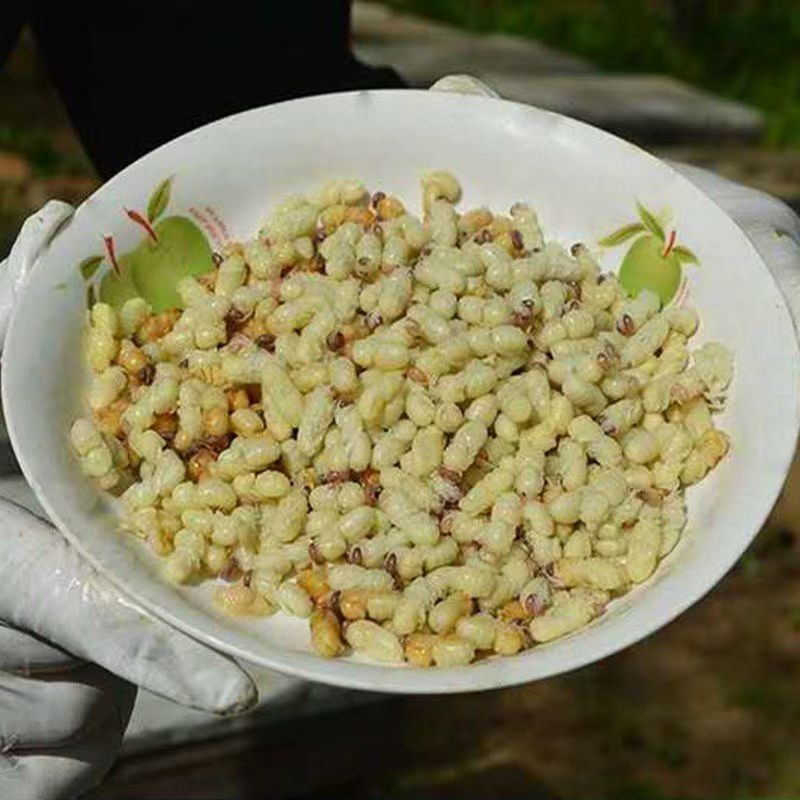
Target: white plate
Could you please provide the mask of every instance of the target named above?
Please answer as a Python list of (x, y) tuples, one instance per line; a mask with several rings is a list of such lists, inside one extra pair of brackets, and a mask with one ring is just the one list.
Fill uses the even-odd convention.
[[(573, 669), (617, 651), (664, 625), (708, 591), (730, 568), (760, 528), (778, 495), (793, 453), (798, 430), (798, 355), (793, 326), (776, 284), (743, 233), (714, 203), (669, 167), (626, 142), (562, 116), (501, 100), (416, 91), (381, 91), (332, 95), (293, 101), (236, 115), (194, 131), (156, 150), (116, 176), (84, 203), (38, 265), (14, 312), (3, 352), (3, 400), (12, 441), (27, 479), (59, 528), (100, 571), (150, 611), (199, 639), (235, 656), (289, 673), (337, 685), (402, 692), (464, 691), (511, 685)], [(67, 433), (72, 420), (81, 410), (85, 376), (81, 356), (86, 287), (76, 265), (102, 248), (102, 235), (114, 235), (118, 253), (137, 245), (143, 233), (121, 210), (125, 207), (145, 212), (154, 188), (171, 176), (167, 215), (182, 214), (199, 221), (210, 240), (251, 236), (272, 204), (289, 193), (309, 191), (331, 177), (355, 177), (417, 206), (419, 172), (433, 167), (453, 170), (465, 188), (464, 208), (484, 204), (497, 210), (523, 199), (535, 205), (547, 236), (568, 242), (584, 241), (595, 247), (598, 240), (636, 217), (637, 201), (658, 212), (701, 261), (698, 267), (686, 266), (683, 293), (700, 310), (703, 321), (698, 343), (713, 337), (735, 352), (736, 374), (728, 408), (718, 423), (732, 436), (732, 452), (711, 477), (689, 492), (690, 523), (684, 538), (649, 582), (612, 604), (604, 616), (573, 636), (508, 658), (487, 660), (466, 668), (422, 670), (378, 666), (351, 659), (324, 660), (309, 652), (306, 623), (279, 616), (247, 622), (223, 619), (210, 609), (208, 586), (175, 590), (158, 576), (152, 556), (136, 540), (117, 533), (107, 504), (80, 474), (70, 452)], [(615, 268), (628, 244), (600, 252), (603, 265)]]

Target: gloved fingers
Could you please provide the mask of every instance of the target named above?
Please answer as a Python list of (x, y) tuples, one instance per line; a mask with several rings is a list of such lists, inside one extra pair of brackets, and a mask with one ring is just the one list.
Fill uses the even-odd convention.
[(774, 228), (763, 224), (759, 226), (754, 225), (744, 231), (764, 260), (781, 290), (794, 322), (796, 330), (800, 333), (800, 243), (788, 236), (778, 234)]
[(435, 91), (471, 95), (475, 95), (499, 99), (500, 97), (499, 93), (481, 80), (469, 74), (449, 74), (435, 81), (429, 88), (430, 91)]
[(72, 669), (82, 662), (58, 648), (31, 635), (7, 626), (0, 620), (0, 671), (10, 672), (25, 675), (56, 672)]
[(133, 705), (132, 696), (128, 705), (116, 704), (109, 708), (107, 714), (81, 738), (60, 749), (27, 752), (19, 755), (12, 752), (0, 755), (0, 797), (4, 800), (73, 800), (97, 786), (113, 764), (118, 754)]
[[(29, 633), (9, 627), (0, 618), (0, 671), (13, 672), (27, 675), (42, 672), (60, 671), (73, 668), (82, 662), (71, 655)], [(45, 513), (27, 482), (21, 475), (0, 478), (0, 498), (6, 499), (24, 507), (42, 519), (46, 519)]]
[(60, 201), (52, 200), (25, 220), (11, 249), (9, 256), (0, 266), (0, 351), (18, 291), (24, 284), (30, 271), (50, 242), (74, 212), (74, 207)]
[(77, 657), (99, 664), (135, 684), (187, 706), (222, 714), (236, 713), (252, 706), (257, 699), (257, 692), (251, 679), (233, 660), (202, 645), (142, 611), (84, 561), (57, 531), (17, 505), (0, 501), (0, 616), (8, 623), (54, 642)]
[(758, 251), (781, 290), (793, 318), (796, 327), (800, 332), (800, 218), (783, 202), (760, 191), (740, 185), (706, 170), (686, 164), (670, 162), (673, 167), (702, 190), (724, 210), (742, 229)]
[(87, 664), (67, 673), (32, 678), (0, 672), (0, 751), (17, 754), (32, 750), (61, 748), (82, 738), (107, 716), (111, 707), (118, 706), (125, 709), (132, 705), (136, 691), (135, 687), (94, 664)]
[(733, 218), (745, 230), (750, 227), (768, 224), (774, 230), (793, 239), (800, 245), (800, 219), (786, 203), (762, 191), (744, 186), (700, 167), (679, 162), (667, 161), (670, 165), (705, 192)]

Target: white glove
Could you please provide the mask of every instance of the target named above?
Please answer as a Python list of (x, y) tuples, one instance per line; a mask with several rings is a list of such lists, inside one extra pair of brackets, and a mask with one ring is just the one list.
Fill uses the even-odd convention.
[[(223, 714), (235, 713), (251, 706), (257, 699), (255, 686), (247, 674), (231, 659), (197, 643), (138, 608), (89, 565), (46, 520), (9, 501), (0, 499), (0, 800), (69, 800), (97, 785), (116, 758), (138, 685), (184, 705)], [(5, 333), (8, 314), (28, 272), (73, 209), (64, 203), (51, 202), (26, 221), (7, 261), (0, 266), (0, 341)], [(17, 490), (23, 504), (37, 509), (31, 493)]]
[(745, 233), (761, 256), (781, 290), (794, 322), (796, 333), (800, 333), (800, 219), (791, 208), (781, 201), (763, 192), (748, 188), (701, 168), (676, 162), (667, 162), (674, 168), (702, 190), (724, 210), (729, 214)]

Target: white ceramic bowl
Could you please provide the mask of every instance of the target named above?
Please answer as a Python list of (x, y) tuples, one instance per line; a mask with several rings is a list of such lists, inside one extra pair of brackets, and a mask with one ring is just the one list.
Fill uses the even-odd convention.
[[(332, 95), (289, 102), (236, 115), (194, 131), (154, 151), (117, 175), (83, 204), (37, 265), (14, 311), (3, 354), (3, 399), (12, 441), (26, 477), (55, 523), (93, 564), (145, 608), (202, 641), (246, 660), (325, 683), (396, 692), (438, 692), (476, 690), (525, 682), (573, 669), (613, 653), (661, 627), (705, 594), (734, 563), (761, 526), (776, 499), (792, 457), (798, 430), (798, 354), (792, 322), (774, 281), (743, 233), (715, 204), (666, 165), (624, 141), (562, 116), (501, 100), (417, 91), (380, 91)], [(352, 659), (323, 660), (309, 652), (306, 623), (282, 616), (245, 621), (221, 618), (210, 607), (208, 586), (174, 589), (162, 580), (148, 551), (133, 538), (116, 533), (110, 506), (80, 474), (69, 450), (67, 431), (81, 408), (85, 378), (81, 355), (86, 288), (76, 265), (102, 248), (101, 236), (113, 234), (119, 252), (136, 245), (142, 233), (122, 212), (123, 208), (145, 209), (155, 186), (172, 177), (167, 214), (183, 214), (199, 221), (211, 240), (252, 235), (270, 206), (288, 193), (308, 191), (331, 177), (355, 177), (417, 205), (419, 171), (429, 168), (452, 169), (465, 188), (464, 205), (506, 209), (518, 199), (534, 203), (548, 237), (591, 244), (635, 218), (636, 201), (663, 213), (700, 260), (700, 267), (687, 267), (684, 294), (700, 310), (703, 323), (697, 342), (712, 338), (727, 344), (735, 352), (736, 374), (728, 407), (718, 423), (732, 435), (732, 453), (705, 482), (689, 491), (690, 524), (679, 545), (647, 583), (611, 605), (606, 614), (578, 633), (510, 658), (489, 659), (465, 668), (420, 670), (379, 666)], [(601, 250), (602, 264), (614, 268), (625, 247)]]

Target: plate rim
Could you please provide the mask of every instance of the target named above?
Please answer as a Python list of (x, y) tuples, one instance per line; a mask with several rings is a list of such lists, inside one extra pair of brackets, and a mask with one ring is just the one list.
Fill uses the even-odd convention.
[[(2, 370), (2, 397), (4, 409), (13, 409), (6, 419), (10, 440), (25, 478), (56, 527), (87, 561), (119, 591), (139, 605), (143, 611), (202, 643), (233, 656), (288, 674), (332, 685), (366, 690), (414, 694), (478, 691), (517, 685), (572, 671), (605, 658), (645, 638), (665, 626), (711, 591), (730, 570), (761, 529), (783, 488), (793, 459), (800, 429), (800, 388), (798, 384), (800, 347), (795, 334), (789, 346), (793, 369), (794, 418), (784, 423), (787, 433), (787, 446), (775, 469), (783, 477), (770, 489), (768, 506), (759, 512), (760, 522), (734, 558), (711, 573), (704, 573), (705, 579), (668, 608), (651, 614), (649, 620), (632, 628), (622, 628), (613, 638), (589, 654), (561, 656), (557, 663), (537, 669), (535, 661), (527, 665), (515, 658), (495, 659), (463, 667), (417, 670), (404, 667), (368, 664), (339, 659), (325, 660), (313, 654), (283, 649), (272, 644), (264, 645), (269, 654), (254, 654), (187, 623), (159, 604), (142, 597), (130, 588), (68, 529), (40, 486), (19, 442), (7, 369)], [(741, 243), (768, 278), (769, 291), (778, 299), (779, 314), (796, 334), (795, 327), (784, 296), (761, 255), (748, 235), (716, 201), (672, 166), (638, 146), (592, 125), (558, 113), (503, 99), (403, 89), (343, 92), (299, 98), (237, 112), (189, 131), (143, 155), (99, 187), (76, 209), (76, 213), (108, 188), (122, 181), (144, 161), (165, 150), (176, 147), (186, 139), (204, 134), (208, 129), (233, 124), (243, 118), (257, 116), (287, 105), (312, 105), (321, 99), (332, 102), (338, 98), (351, 99), (366, 95), (388, 98), (415, 95), (435, 103), (484, 104), (507, 105), (569, 125), (631, 149), (633, 155), (647, 162), (686, 190), (713, 204), (724, 219), (736, 231)], [(15, 304), (9, 322), (5, 343), (14, 341), (17, 326), (19, 304)], [(490, 664), (499, 666), (488, 670)]]

